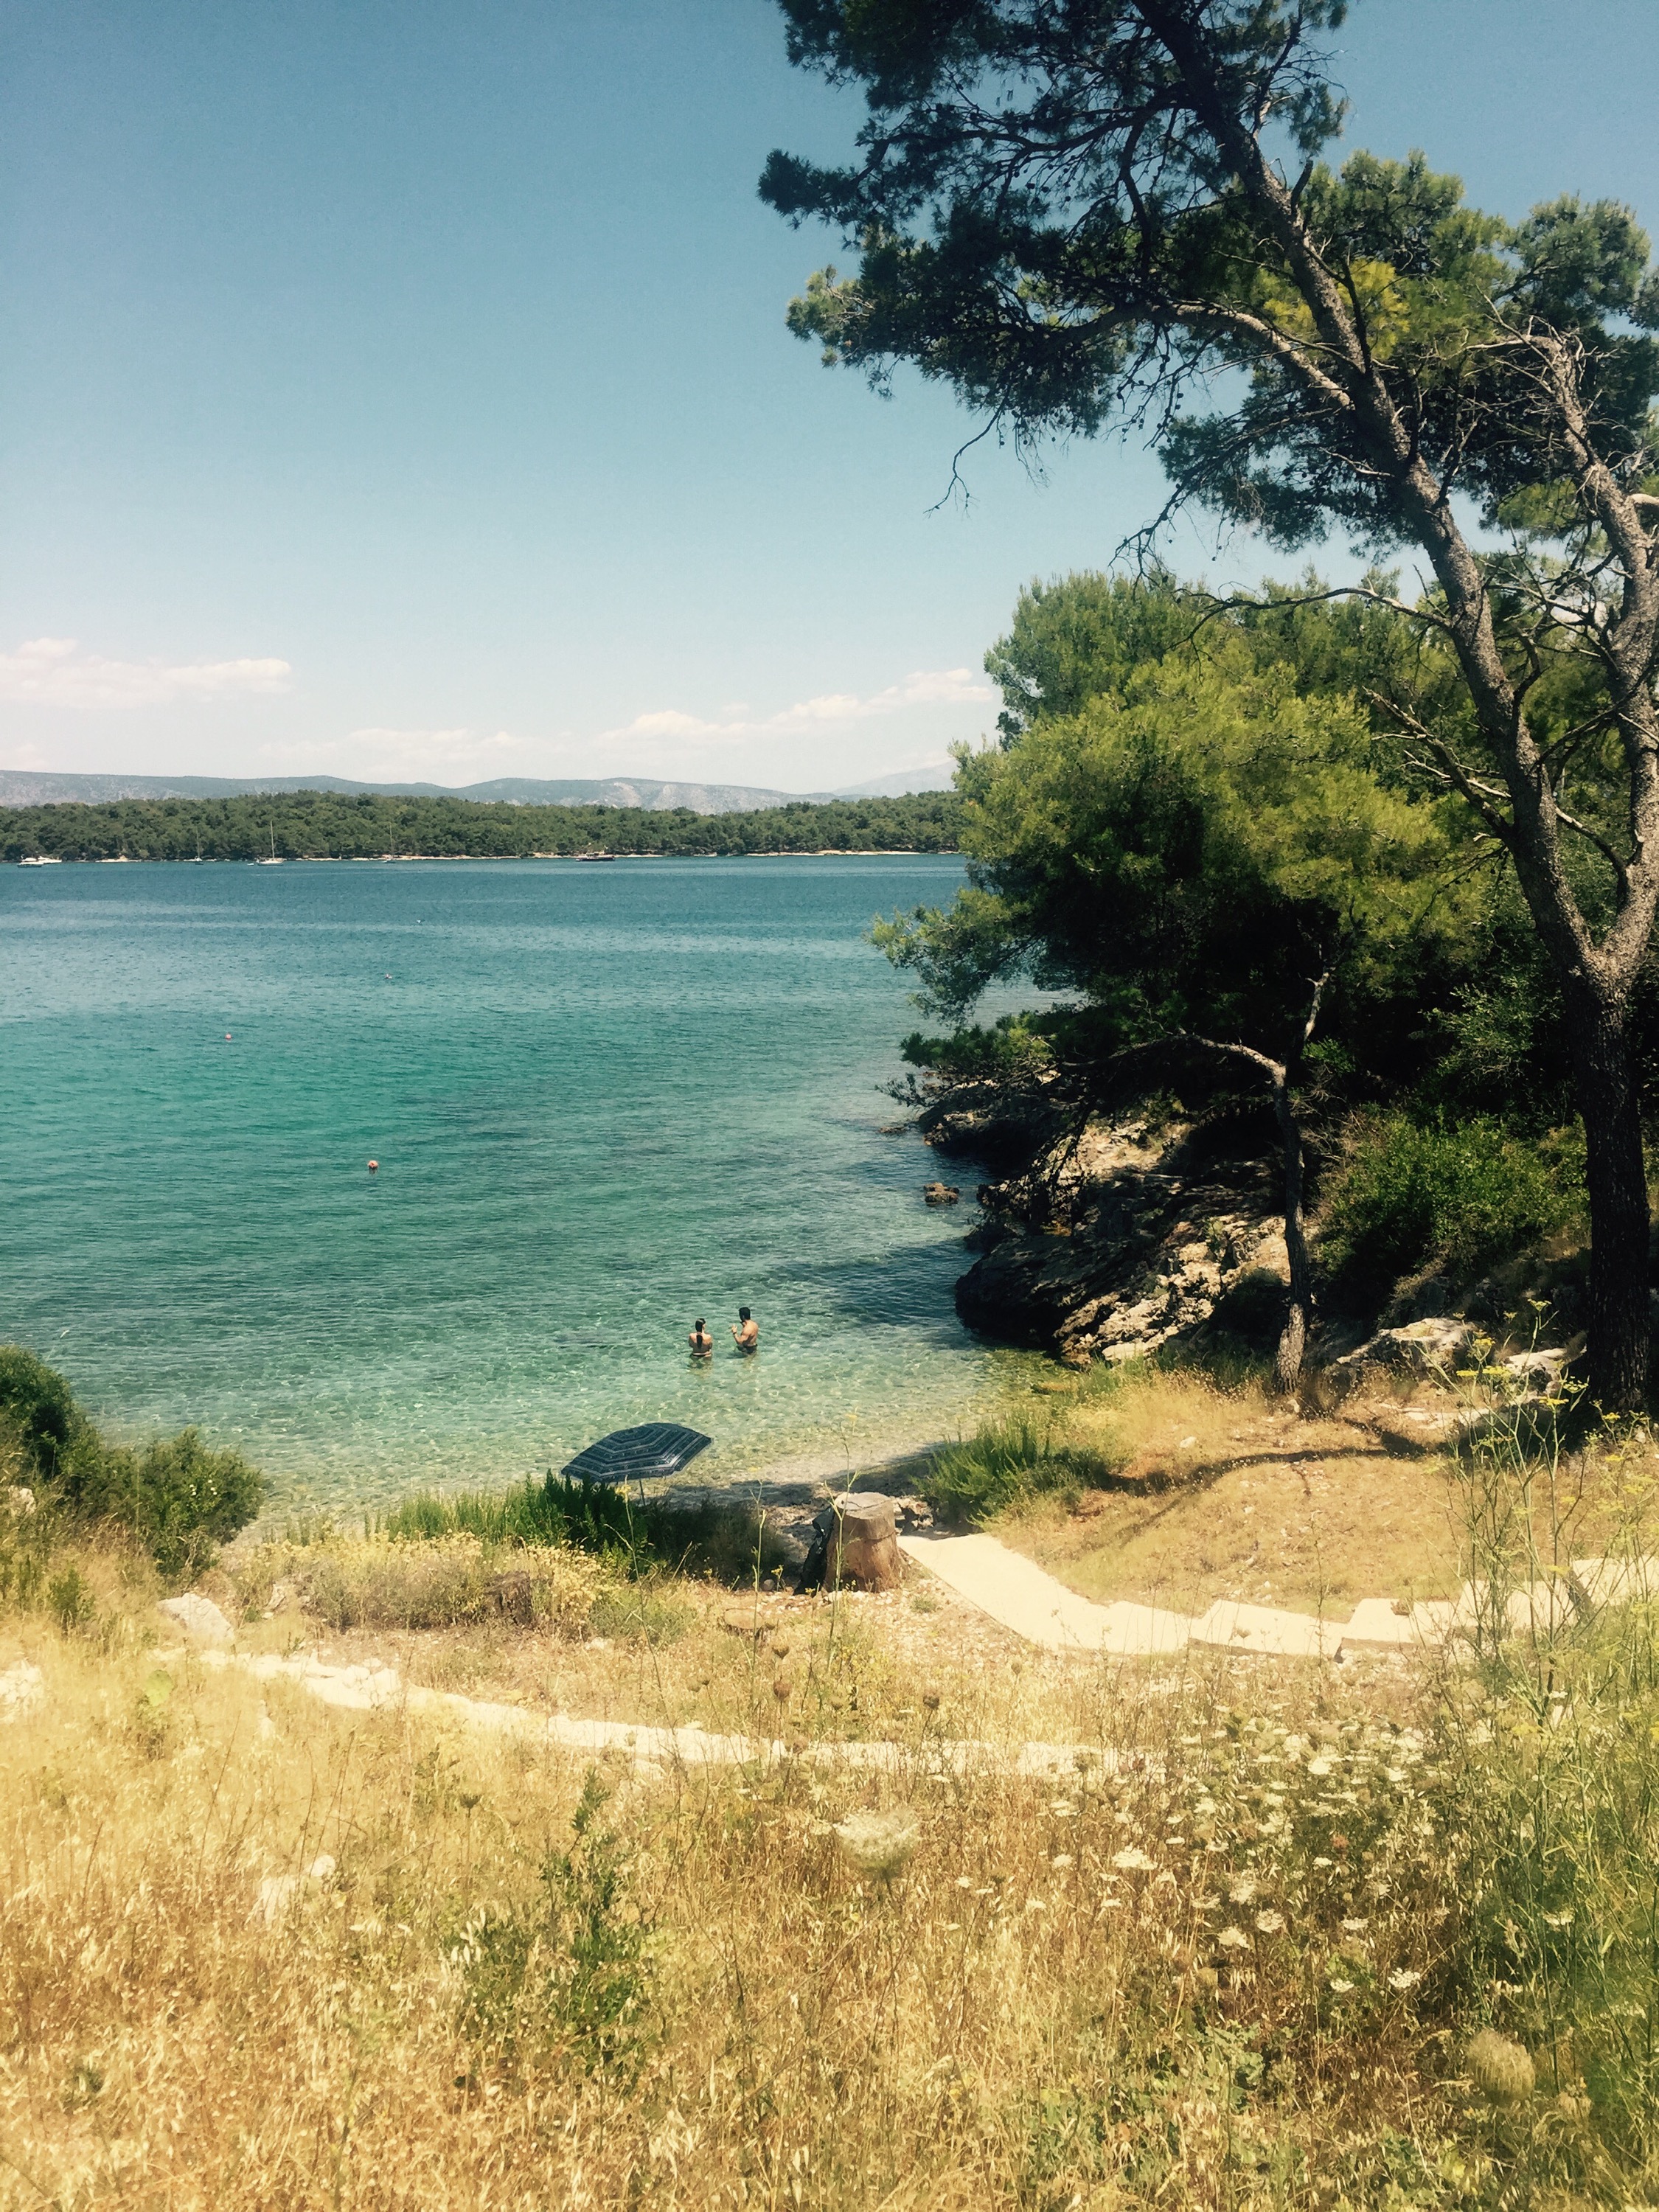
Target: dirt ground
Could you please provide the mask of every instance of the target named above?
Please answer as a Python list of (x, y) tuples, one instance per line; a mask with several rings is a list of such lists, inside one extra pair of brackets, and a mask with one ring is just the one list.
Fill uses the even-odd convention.
[(1438, 1422), (1425, 1421), (1419, 1434), (1394, 1406), (1352, 1417), (1305, 1421), (1276, 1413), (1237, 1418), (1223, 1435), (1172, 1437), (1129, 1470), (1125, 1486), (1085, 1492), (1073, 1510), (1047, 1504), (1006, 1520), (997, 1533), (1083, 1595), (1103, 1602), (1127, 1597), (1195, 1613), (1223, 1597), (1314, 1611), (1345, 1610), (1366, 1595), (1413, 1600), (1450, 1595), (1460, 1583), (1459, 1493), (1437, 1443)]

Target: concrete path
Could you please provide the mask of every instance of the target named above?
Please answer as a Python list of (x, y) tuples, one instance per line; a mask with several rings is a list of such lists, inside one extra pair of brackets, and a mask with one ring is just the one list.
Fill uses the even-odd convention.
[[(994, 1771), (1054, 1779), (1090, 1763), (1106, 1772), (1116, 1771), (1119, 1757), (1111, 1748), (1032, 1741), (1009, 1747), (929, 1736), (907, 1744), (887, 1740), (817, 1741), (793, 1747), (781, 1741), (707, 1733), (696, 1723), (676, 1728), (538, 1713), (529, 1708), (404, 1685), (396, 1668), (380, 1662), (335, 1666), (306, 1652), (289, 1656), (236, 1653), (215, 1644), (197, 1646), (193, 1656), (209, 1668), (237, 1669), (260, 1681), (288, 1680), (325, 1705), (353, 1711), (418, 1711), (583, 1755), (622, 1753), (644, 1778), (691, 1767), (780, 1764), (789, 1759), (882, 1771)], [(181, 1658), (182, 1648), (154, 1655), (161, 1662)]]
[[(1124, 1601), (1103, 1607), (1074, 1593), (1030, 1560), (984, 1534), (955, 1536), (932, 1534), (901, 1535), (900, 1550), (990, 1617), (1035, 1645), (1055, 1651), (1098, 1651), (1117, 1656), (1154, 1656), (1195, 1644), (1269, 1656), (1338, 1658), (1345, 1650), (1422, 1649), (1474, 1627), (1480, 1594), (1467, 1583), (1456, 1600), (1407, 1604), (1381, 1597), (1361, 1600), (1346, 1622), (1229, 1600), (1218, 1601), (1197, 1619)], [(1568, 1571), (1510, 1595), (1507, 1608), (1510, 1626), (1516, 1632), (1547, 1632), (1611, 1601), (1659, 1595), (1659, 1559), (1576, 1560)]]

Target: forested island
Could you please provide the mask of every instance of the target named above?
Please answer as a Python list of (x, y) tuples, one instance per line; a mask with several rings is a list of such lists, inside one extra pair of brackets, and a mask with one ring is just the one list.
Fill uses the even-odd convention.
[(33, 856), (67, 861), (319, 860), (568, 857), (599, 854), (623, 856), (721, 856), (864, 851), (948, 852), (957, 848), (963, 805), (954, 793), (943, 792), (824, 803), (803, 802), (758, 811), (711, 816), (624, 807), (546, 805), (304, 791), (217, 799), (127, 800), (100, 805), (55, 804), (0, 810), (0, 860), (15, 863)]

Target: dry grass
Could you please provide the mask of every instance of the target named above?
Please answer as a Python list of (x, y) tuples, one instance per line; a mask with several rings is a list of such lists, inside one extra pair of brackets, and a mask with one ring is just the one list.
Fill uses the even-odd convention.
[(1122, 1471), (1112, 1488), (1085, 1492), (1071, 1510), (1041, 1500), (1001, 1522), (997, 1532), (1085, 1595), (1104, 1601), (1128, 1597), (1199, 1613), (1219, 1597), (1345, 1613), (1361, 1596), (1430, 1597), (1448, 1595), (1460, 1582), (1459, 1493), (1444, 1456), (1435, 1449), (1452, 1401), (1425, 1386), (1323, 1418), (1299, 1419), (1254, 1382), (1227, 1389), (1197, 1374), (1146, 1370), (1050, 1401), (1066, 1439), (1109, 1452)]
[[(1659, 2018), (1641, 1931), (1658, 1841), (1659, 1669), (1646, 1638), (1438, 1682), (1393, 1657), (1322, 1669), (1195, 1650), (1167, 1665), (1038, 1657), (923, 1586), (878, 1599), (795, 1600), (686, 1583), (654, 1592), (684, 1614), (675, 1634), (592, 1633), (593, 1601), (622, 1588), (579, 1558), (558, 1563), (586, 1603), (440, 1629), (329, 1630), (292, 1602), (246, 1626), (252, 1646), (394, 1660), (406, 1679), (580, 1714), (741, 1729), (791, 1742), (777, 1763), (680, 1771), (577, 1759), (426, 1711), (333, 1712), (297, 1688), (154, 1649), (149, 1577), (107, 1549), (78, 1555), (91, 1613), (65, 1632), (41, 1611), (0, 1618), (0, 1671), (21, 1656), (41, 1669), (43, 1697), (0, 1733), (0, 2207), (322, 2208), (802, 2206), (833, 2212), (1005, 2205), (1045, 2212), (1153, 2208), (1572, 2206), (1650, 2198), (1649, 2095), (1618, 2054)], [(334, 1542), (247, 1560), (223, 1600), (306, 1589), (324, 1560), (353, 1589), (392, 1589), (380, 1548)], [(1477, 1505), (1526, 1576), (1534, 1490), (1498, 1468)], [(813, 1745), (863, 1735), (903, 1747), (892, 1771), (814, 1762)], [(1006, 1754), (1029, 1737), (1074, 1747), (1064, 1781), (1018, 1779)], [(1462, 2057), (1476, 2032), (1512, 2053), (1498, 2093)], [(999, 1753), (963, 1771), (931, 1755), (940, 1736), (980, 1738)], [(1616, 1844), (1620, 1887), (1595, 1888)], [(1610, 1941), (1571, 1952), (1580, 1926)]]
[[(9, 1727), (0, 1804), (6, 1898), (0, 1906), (0, 2203), (230, 2208), (577, 2203), (857, 2205), (1277, 2201), (1285, 2159), (1334, 2173), (1387, 2119), (1411, 2142), (1426, 2112), (1411, 1997), (1386, 1977), (1431, 1972), (1432, 1935), (1409, 1900), (1426, 1867), (1415, 1796), (1391, 1800), (1378, 1844), (1400, 1877), (1397, 1898), (1379, 1908), (1358, 1832), (1315, 1888), (1283, 1862), (1284, 1822), (1258, 1799), (1258, 1760), (1288, 1774), (1281, 1711), (1347, 1748), (1396, 1737), (1324, 1680), (1255, 1678), (1262, 1711), (1220, 1732), (1201, 1722), (1238, 1693), (1234, 1671), (1164, 1679), (1092, 1668), (1075, 1686), (1096, 1743), (1141, 1757), (1116, 1784), (1085, 1760), (1070, 1787), (909, 1771), (879, 1782), (806, 1766), (639, 1778), (605, 1769), (577, 1835), (585, 1777), (569, 1760), (401, 1714), (344, 1717), (238, 1674), (125, 1647), (42, 1632), (27, 1641), (46, 1678), (43, 1705)], [(850, 1863), (833, 1832), (851, 1813), (896, 1805), (917, 1831), (916, 1853), (890, 1885)], [(1366, 1993), (1350, 2032), (1327, 1984), (1343, 1916), (1365, 1915)], [(271, 1919), (259, 1910), (262, 1882), (301, 1877)], [(871, 1640), (854, 1678), (895, 1662)]]

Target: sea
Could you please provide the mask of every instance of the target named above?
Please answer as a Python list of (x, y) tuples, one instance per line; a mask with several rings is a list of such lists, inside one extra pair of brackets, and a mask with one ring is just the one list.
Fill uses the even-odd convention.
[[(602, 1432), (650, 1419), (688, 1423), (714, 1439), (698, 1468), (720, 1481), (771, 1472), (849, 1473), (969, 1429), (1018, 1382), (1021, 1356), (976, 1342), (952, 1309), (975, 1190), (910, 1133), (890, 1134), (901, 1037), (918, 1023), (906, 981), (866, 941), (874, 915), (948, 902), (962, 877), (952, 856), (788, 859), (70, 866), (0, 869), (0, 1333), (58, 1366), (106, 1432), (135, 1442), (192, 1425), (266, 1470), (276, 1509), (373, 1510), (415, 1488), (495, 1486), (558, 1468)], [(744, 1304), (760, 1323), (759, 1355), (737, 1357), (728, 1332)], [(941, 1173), (964, 1184), (961, 1206), (929, 1209), (921, 1186)], [(685, 1338), (701, 1316), (717, 1340), (714, 1360), (694, 1366)]]

